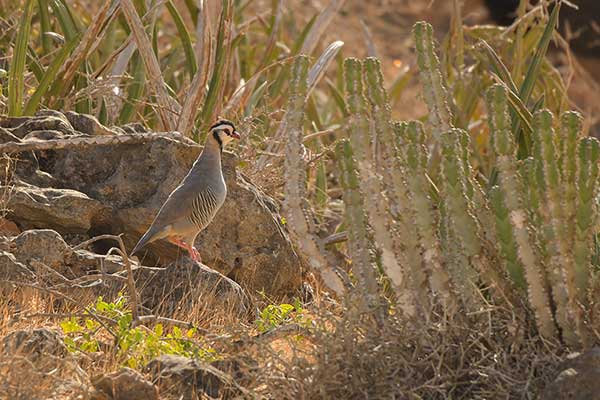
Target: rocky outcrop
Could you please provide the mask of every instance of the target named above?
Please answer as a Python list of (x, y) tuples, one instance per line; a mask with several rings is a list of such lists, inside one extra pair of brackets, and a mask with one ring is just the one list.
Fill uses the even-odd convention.
[[(5, 181), (10, 179), (12, 191), (8, 197), (8, 219), (16, 224), (20, 230), (49, 228), (58, 232), (69, 242), (70, 238), (83, 239), (103, 233), (122, 234), (127, 247), (131, 249), (150, 223), (160, 206), (186, 173), (202, 149), (182, 136), (179, 141), (172, 138), (161, 137), (136, 144), (115, 143), (106, 145), (68, 147), (60, 149), (21, 153), (19, 157), (25, 159), (14, 166), (12, 175), (3, 177)], [(196, 245), (207, 265), (252, 291), (264, 291), (272, 297), (294, 293), (302, 286), (303, 268), (280, 222), (277, 204), (263, 193), (236, 170), (237, 158), (231, 153), (224, 153), (224, 173), (228, 187), (228, 198), (212, 224), (198, 236)], [(46, 111), (33, 118), (6, 118), (0, 121), (0, 143), (17, 140), (39, 142), (60, 138), (78, 138), (97, 135), (125, 135), (129, 132), (138, 132), (140, 127), (106, 128), (92, 117), (70, 112), (64, 115), (55, 111)], [(159, 264), (163, 266), (176, 262), (183, 257), (179, 249), (161, 240), (149, 246), (144, 254), (139, 255), (144, 265)], [(115, 244), (105, 242), (96, 244), (95, 251), (103, 253)]]
[[(123, 289), (123, 276), (126, 276), (126, 268), (120, 256), (103, 256), (81, 249), (73, 250), (56, 231), (45, 229), (43, 230), (28, 230), (10, 239), (0, 239), (0, 280), (11, 283), (8, 287), (17, 290), (20, 282), (26, 285), (36, 284), (40, 286), (69, 287), (71, 294), (75, 291), (92, 291), (94, 296), (104, 296), (110, 298)], [(249, 298), (238, 283), (218, 272), (186, 258), (168, 264), (163, 268), (149, 268), (133, 262), (132, 267), (142, 303), (145, 308), (161, 315), (172, 315), (174, 311), (184, 312), (192, 304), (203, 303), (207, 308), (226, 310), (241, 316), (252, 310)]]
[(137, 371), (125, 367), (118, 371), (113, 373), (96, 376), (91, 379), (94, 390), (91, 395), (91, 400), (159, 400), (158, 391), (156, 387)]
[(596, 347), (581, 354), (575, 353), (568, 356), (559, 369), (561, 371), (553, 382), (544, 391), (540, 400), (594, 400), (599, 398), (600, 394), (600, 347)]
[(226, 360), (217, 361), (210, 363), (204, 363), (197, 360), (175, 355), (162, 355), (149, 362), (145, 369), (150, 375), (159, 388), (161, 396), (170, 396), (175, 395), (179, 398), (186, 400), (194, 400), (201, 397), (201, 393), (207, 395), (211, 398), (224, 398), (228, 394), (236, 393), (240, 383), (244, 381), (244, 374), (238, 362)]
[(40, 329), (14, 331), (3, 338), (0, 356), (0, 397), (12, 399), (43, 399), (66, 398), (82, 398), (87, 392), (88, 376), (78, 365), (67, 349), (63, 342), (62, 337), (57, 331), (42, 328)]

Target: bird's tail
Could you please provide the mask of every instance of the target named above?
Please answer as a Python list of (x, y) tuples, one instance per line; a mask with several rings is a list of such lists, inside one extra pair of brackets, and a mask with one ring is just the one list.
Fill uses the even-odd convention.
[(161, 232), (157, 232), (151, 227), (139, 240), (131, 252), (131, 255), (134, 255), (137, 251), (141, 250), (144, 246), (158, 239), (158, 233), (160, 233)]

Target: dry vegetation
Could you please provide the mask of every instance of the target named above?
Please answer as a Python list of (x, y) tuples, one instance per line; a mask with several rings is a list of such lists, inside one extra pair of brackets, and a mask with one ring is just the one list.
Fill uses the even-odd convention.
[[(567, 61), (566, 43), (554, 29), (557, 15), (545, 3), (520, 10), (519, 21), (509, 28), (486, 25), (464, 26), (459, 6), (452, 8), (447, 34), (434, 41), (431, 26), (420, 22), (394, 53), (388, 42), (380, 54), (366, 24), (358, 38), (346, 32), (337, 37), (336, 17), (351, 21), (358, 2), (328, 1), (311, 16), (282, 1), (110, 1), (94, 3), (72, 0), (0, 1), (0, 114), (17, 117), (50, 108), (94, 114), (105, 127), (137, 122), (157, 131), (174, 129), (197, 141), (217, 114), (234, 120), (246, 134), (238, 148), (241, 171), (285, 205), (285, 227), (310, 270), (308, 296), (299, 289), (296, 298), (269, 298), (266, 294), (250, 293), (252, 308), (245, 313), (222, 306), (211, 291), (181, 298), (180, 303), (140, 312), (161, 317), (138, 320), (131, 282), (125, 283), (103, 299), (117, 310), (102, 311), (96, 291), (3, 281), (0, 302), (0, 337), (20, 329), (47, 327), (62, 330), (78, 365), (36, 365), (28, 357), (0, 355), (0, 387), (6, 398), (43, 398), (59, 386), (63, 399), (89, 396), (81, 368), (90, 376), (115, 371), (126, 364), (142, 371), (145, 363), (162, 352), (192, 356), (208, 361), (235, 360), (244, 376), (235, 375), (234, 396), (281, 399), (350, 398), (467, 399), (535, 398), (555, 375), (559, 359), (570, 350), (588, 348), (600, 342), (600, 316), (596, 299), (600, 289), (596, 199), (600, 145), (586, 136), (593, 118), (566, 112), (577, 106), (567, 97), (572, 70), (559, 72), (545, 54), (552, 38)], [(10, 185), (6, 180), (0, 190), (0, 211), (3, 216)], [(337, 42), (348, 37), (364, 41), (365, 53), (352, 53), (358, 44)], [(382, 55), (384, 68), (374, 57), (359, 61), (349, 55)], [(122, 351), (120, 343), (137, 336), (136, 347)], [(551, 211), (540, 211), (546, 200)]]

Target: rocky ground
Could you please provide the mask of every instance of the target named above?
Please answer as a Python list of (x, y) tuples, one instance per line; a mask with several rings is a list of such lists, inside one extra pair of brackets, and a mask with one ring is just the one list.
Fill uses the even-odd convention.
[[(111, 237), (96, 239), (100, 235), (122, 235), (125, 251), (130, 250), (151, 221), (156, 211), (187, 171), (202, 148), (178, 134), (164, 135), (148, 133), (136, 125), (119, 128), (104, 128), (92, 116), (46, 111), (30, 118), (4, 118), (0, 120), (0, 145), (8, 143), (45, 149), (6, 153), (2, 161), (2, 217), (0, 221), (0, 286), (3, 297), (4, 326), (19, 326), (19, 321), (29, 309), (27, 297), (37, 291), (51, 294), (54, 309), (73, 301), (85, 306), (100, 296), (109, 299), (126, 289), (127, 266), (119, 252), (106, 256), (110, 249), (120, 244)], [(176, 315), (191, 316), (199, 306), (205, 314), (226, 314), (250, 323), (255, 319), (257, 293), (274, 300), (300, 295), (306, 271), (288, 238), (276, 203), (236, 170), (237, 159), (233, 153), (224, 153), (224, 171), (229, 191), (227, 200), (212, 224), (198, 237), (196, 245), (202, 253), (204, 264), (195, 263), (173, 246), (162, 242), (149, 246), (145, 254), (130, 261), (141, 303), (139, 308), (142, 314), (172, 317)], [(195, 398), (195, 393), (219, 394), (222, 380), (235, 374), (230, 363), (220, 361), (215, 365), (205, 365), (189, 359), (172, 356), (160, 358), (148, 364), (146, 377), (152, 378), (153, 385), (137, 372), (127, 369), (90, 378), (67, 351), (59, 333), (55, 329), (39, 328), (12, 331), (4, 340), (4, 355), (0, 361), (0, 368), (5, 368), (0, 385), (22, 395), (28, 393), (30, 380), (44, 386), (58, 399), (65, 393), (92, 393), (94, 399), (119, 399), (158, 398), (158, 393), (184, 393), (184, 398)], [(52, 379), (43, 377), (52, 370)]]

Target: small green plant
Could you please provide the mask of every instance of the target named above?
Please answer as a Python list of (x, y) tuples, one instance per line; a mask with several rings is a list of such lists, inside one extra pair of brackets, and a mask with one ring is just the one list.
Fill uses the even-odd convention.
[(280, 326), (293, 323), (306, 327), (312, 326), (312, 319), (308, 317), (299, 300), (295, 299), (294, 304), (285, 303), (277, 305), (271, 304), (267, 306), (261, 311), (259, 316), (255, 323), (259, 332), (263, 333)]
[[(115, 321), (117, 325), (114, 352), (119, 363), (138, 370), (145, 365), (152, 359), (163, 354), (171, 354), (194, 358), (209, 362), (214, 361), (220, 358), (215, 349), (205, 345), (197, 337), (197, 328), (183, 330), (175, 325), (168, 334), (162, 324), (156, 324), (153, 329), (143, 326), (131, 327), (132, 315), (127, 308), (126, 299), (120, 295), (114, 302), (106, 302), (101, 296), (89, 309), (99, 318)], [(75, 352), (98, 352), (101, 348), (101, 339), (103, 335), (103, 327), (98, 321), (91, 317), (73, 317), (61, 321), (60, 325), (65, 335), (64, 341), (70, 351)]]

